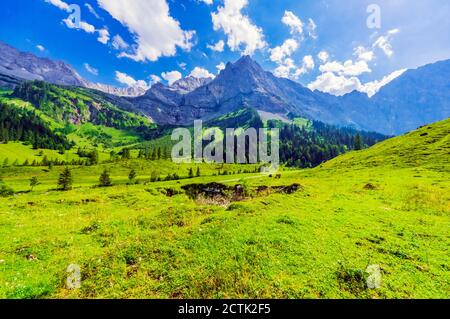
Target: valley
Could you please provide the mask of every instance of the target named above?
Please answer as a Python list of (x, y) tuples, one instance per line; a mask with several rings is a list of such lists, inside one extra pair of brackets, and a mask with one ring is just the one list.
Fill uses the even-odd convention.
[[(4, 50), (0, 62), (0, 238), (0, 298), (22, 299), (49, 298), (136, 298), (179, 299), (216, 298), (346, 299), (447, 298), (450, 290), (450, 160), (450, 116), (447, 73), (449, 60), (407, 71), (371, 98), (357, 91), (338, 97), (308, 89), (293, 81), (276, 77), (247, 55), (228, 65), (214, 78), (185, 77), (169, 85), (157, 83), (146, 91), (136, 93), (132, 87), (127, 92), (85, 81), (69, 65), (21, 53), (0, 42)], [(280, 167), (278, 172), (263, 173), (264, 164), (176, 163), (171, 159), (171, 151), (176, 142), (171, 140), (172, 130), (180, 127), (192, 134), (194, 120), (203, 120), (202, 137), (209, 128), (235, 128), (238, 137), (247, 129), (280, 129)], [(380, 269), (380, 287), (369, 288), (370, 269)], [(74, 269), (81, 272), (76, 286), (67, 285)], [(238, 154), (232, 149), (233, 154), (249, 160), (247, 152)], [(429, 81), (421, 78), (431, 72)]]

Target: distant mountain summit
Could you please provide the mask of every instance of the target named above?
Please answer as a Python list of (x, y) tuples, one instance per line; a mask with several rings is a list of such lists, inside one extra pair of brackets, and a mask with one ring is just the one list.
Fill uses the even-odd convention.
[(159, 83), (154, 85), (146, 92), (141, 88), (115, 88), (107, 85), (90, 83), (82, 78), (67, 64), (37, 57), (28, 53), (22, 53), (0, 42), (0, 85), (14, 86), (21, 81), (37, 79), (52, 83), (85, 87), (105, 92), (112, 95), (128, 97), (124, 99), (111, 96), (110, 99), (137, 113), (151, 117), (156, 123), (164, 125), (190, 125), (196, 118), (207, 121), (244, 108), (251, 108), (264, 113), (266, 117), (301, 117), (341, 126), (347, 126), (367, 131), (374, 131), (389, 135), (397, 135), (413, 130), (418, 127), (450, 117), (450, 59), (421, 67), (415, 70), (409, 70), (382, 88), (377, 94), (370, 98), (365, 94), (356, 91), (340, 97), (317, 91), (312, 91), (298, 83), (288, 79), (275, 77), (272, 73), (266, 71), (249, 56), (244, 56), (234, 63), (230, 63), (213, 79), (184, 78), (168, 86)]
[(45, 58), (40, 58), (30, 53), (21, 52), (10, 46), (0, 41), (0, 73), (13, 77), (25, 80), (39, 80), (60, 85), (86, 86), (87, 82), (75, 71), (70, 66), (63, 62), (55, 61)]
[(29, 53), (21, 52), (10, 46), (0, 41), (0, 85), (14, 87), (22, 81), (37, 80), (44, 81), (52, 84), (83, 87), (98, 90), (110, 94), (121, 96), (133, 97), (145, 94), (145, 89), (137, 87), (124, 88), (120, 88), (104, 84), (90, 82), (81, 77), (71, 66), (61, 61), (55, 61), (45, 58), (41, 58)]

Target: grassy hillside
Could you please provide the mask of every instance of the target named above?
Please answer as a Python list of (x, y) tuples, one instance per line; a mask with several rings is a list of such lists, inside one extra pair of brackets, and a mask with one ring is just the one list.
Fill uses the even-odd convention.
[[(282, 171), (280, 179), (254, 173), (242, 174), (246, 166), (226, 168), (237, 175), (211, 176), (222, 167), (201, 165), (202, 177), (145, 184), (152, 171), (188, 173), (189, 165), (180, 166), (164, 161), (133, 160), (88, 167), (72, 167), (75, 183), (73, 191), (59, 192), (54, 190), (60, 167), (47, 171), (37, 168), (0, 169), (4, 182), (22, 193), (0, 199), (0, 270), (0, 297), (15, 298), (323, 298), (447, 298), (450, 290), (450, 191), (448, 140), (450, 119), (404, 136), (384, 142), (370, 149), (346, 154), (315, 169)], [(229, 189), (220, 196), (188, 196), (185, 189), (200, 189), (198, 185), (215, 181)], [(380, 289), (368, 289), (365, 282), (367, 265), (379, 265), (382, 273), (382, 284)], [(72, 263), (81, 267), (81, 289), (71, 290), (66, 288), (67, 268)], [(114, 186), (107, 188), (94, 187), (103, 168), (110, 168)], [(140, 185), (125, 185), (130, 168), (137, 168)], [(43, 182), (32, 192), (28, 192), (27, 179), (35, 174)], [(237, 196), (235, 185), (244, 190)]]
[(323, 167), (333, 169), (340, 168), (371, 167), (382, 166), (402, 168), (403, 167), (424, 167), (449, 173), (450, 143), (450, 118), (432, 125), (425, 126), (417, 130), (400, 137), (394, 138), (376, 145), (370, 149), (362, 152), (353, 152), (340, 157), (325, 164)]

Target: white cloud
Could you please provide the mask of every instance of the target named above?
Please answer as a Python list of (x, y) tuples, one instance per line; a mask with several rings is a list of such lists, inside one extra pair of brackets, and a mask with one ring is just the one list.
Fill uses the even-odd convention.
[(180, 63), (178, 63), (178, 65), (181, 69), (186, 70), (187, 64), (188, 63), (182, 62)]
[(87, 33), (94, 33), (96, 30), (96, 28), (92, 25), (84, 21), (80, 21), (78, 26), (74, 24), (73, 20), (66, 18), (67, 19), (63, 19), (63, 21), (69, 29), (80, 29), (86, 32)]
[(98, 14), (94, 8), (89, 3), (85, 3), (85, 7), (87, 7), (89, 12), (97, 18), (97, 19), (102, 20), (102, 19)]
[(288, 39), (281, 45), (269, 50), (270, 56), (271, 61), (281, 64), (282, 64), (284, 60), (288, 57), (289, 57), (297, 50), (299, 46), (298, 42), (294, 39)]
[(363, 87), (358, 90), (365, 93), (370, 97), (371, 97), (377, 93), (381, 88), (403, 74), (407, 69), (403, 69), (395, 71), (394, 72), (384, 77), (380, 81), (374, 80), (376, 81), (369, 82), (362, 86)]
[(343, 63), (337, 62), (338, 61), (329, 62), (319, 67), (320, 71), (324, 73), (330, 72), (335, 73), (341, 76), (358, 76), (364, 73), (370, 73), (371, 71), (366, 61), (361, 61), (353, 62), (352, 60), (348, 60)]
[(125, 50), (129, 48), (129, 44), (123, 40), (123, 39), (120, 35), (116, 35), (113, 37), (112, 44), (113, 48), (117, 50)]
[(212, 74), (207, 70), (199, 67), (195, 67), (192, 71), (189, 76), (197, 78), (213, 78), (216, 76)]
[(311, 55), (307, 55), (306, 57), (305, 55), (302, 61), (302, 66), (296, 70), (293, 76), (296, 79), (302, 75), (307, 73), (315, 68), (315, 64), (314, 59)]
[(137, 43), (133, 53), (123, 52), (118, 56), (132, 59), (136, 61), (156, 61), (163, 56), (175, 56), (178, 47), (184, 50), (190, 50), (193, 46), (192, 41), (195, 31), (186, 31), (181, 28), (179, 21), (175, 20), (170, 14), (168, 5), (166, 0), (97, 0), (100, 7), (109, 12), (111, 16), (123, 24), (135, 36)]
[(70, 11), (69, 5), (65, 2), (60, 0), (45, 0), (45, 2), (49, 3), (57, 7), (62, 10), (66, 11)]
[(96, 76), (98, 75), (98, 69), (95, 68), (91, 66), (87, 63), (83, 63), (85, 64), (83, 65), (86, 70), (87, 71), (92, 74)]
[(223, 7), (218, 7), (218, 11), (212, 14), (213, 27), (215, 31), (222, 30), (228, 37), (227, 43), (232, 51), (240, 51), (244, 54), (252, 55), (257, 50), (265, 48), (267, 44), (264, 40), (263, 30), (252, 23), (248, 16), (242, 14), (241, 10), (248, 5), (248, 0), (225, 0)]
[(317, 30), (317, 26), (314, 20), (310, 18), (308, 24), (308, 33), (311, 38), (316, 39), (318, 38), (316, 31)]
[(115, 72), (116, 78), (116, 80), (121, 83), (126, 85), (128, 87), (132, 87), (141, 88), (146, 90), (150, 89), (148, 83), (142, 80), (136, 80), (132, 77), (124, 73), (117, 71)]
[(225, 42), (222, 40), (218, 41), (216, 44), (212, 45), (209, 45), (208, 43), (207, 48), (208, 48), (214, 51), (219, 52), (223, 52), (224, 50)]
[(109, 42), (110, 36), (109, 31), (106, 29), (102, 29), (98, 30), (99, 35), (98, 40), (98, 41), (104, 44), (107, 44)]
[(224, 62), (219, 63), (216, 67), (217, 68), (219, 73), (226, 68), (226, 66)]
[(374, 48), (378, 47), (380, 49), (384, 52), (386, 56), (391, 57), (394, 53), (393, 48), (391, 43), (392, 37), (396, 34), (400, 32), (400, 30), (398, 29), (392, 29), (387, 32), (386, 35), (381, 36), (374, 42), (373, 47)]
[(309, 89), (329, 93), (334, 95), (341, 96), (351, 92), (355, 90), (359, 90), (361, 86), (360, 80), (356, 77), (352, 77), (348, 78), (344, 76), (335, 75), (333, 72), (325, 72), (318, 76), (316, 80), (310, 83), (308, 86)]
[(328, 52), (324, 51), (321, 51), (317, 56), (322, 63), (326, 63), (328, 61), (329, 57), (329, 56)]
[(213, 4), (213, 0), (200, 0), (203, 2), (208, 5), (212, 5)]
[(151, 83), (153, 84), (161, 82), (162, 80), (159, 76), (152, 74), (151, 76), (150, 74)]
[(163, 79), (167, 81), (169, 85), (171, 85), (175, 82), (181, 79), (182, 78), (182, 74), (180, 72), (176, 71), (172, 71), (170, 72), (163, 72), (161, 75)]
[(36, 47), (39, 51), (44, 52), (46, 50), (44, 46), (39, 44), (40, 45), (36, 45)]
[(368, 62), (372, 61), (375, 57), (374, 53), (372, 50), (366, 49), (366, 48), (362, 46), (358, 46), (358, 47), (354, 49), (354, 54), (352, 54), (358, 58), (358, 60), (362, 60)]
[(285, 11), (282, 21), (285, 25), (289, 26), (290, 30), (291, 35), (301, 35), (303, 34), (303, 30), (304, 24), (293, 12), (289, 11)]
[(290, 78), (291, 76), (291, 72), (296, 69), (296, 66), (293, 60), (294, 59), (288, 58), (284, 60), (283, 63), (278, 66), (274, 71), (274, 75), (278, 77), (285, 78)]

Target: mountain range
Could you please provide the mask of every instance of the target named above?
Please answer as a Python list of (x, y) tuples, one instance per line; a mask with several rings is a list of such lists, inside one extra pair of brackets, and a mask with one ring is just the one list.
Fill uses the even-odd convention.
[(159, 125), (189, 125), (196, 119), (208, 120), (248, 107), (255, 109), (270, 117), (288, 119), (294, 117), (301, 117), (341, 126), (347, 126), (367, 131), (373, 131), (389, 135), (397, 135), (413, 130), (418, 127), (450, 117), (450, 60), (441, 61), (408, 71), (385, 86), (376, 94), (370, 98), (365, 94), (356, 91), (340, 97), (316, 91), (312, 91), (298, 83), (284, 78), (279, 78), (266, 71), (249, 56), (244, 56), (234, 63), (230, 63), (213, 79), (200, 79), (189, 77), (180, 80), (169, 86), (159, 83), (155, 84), (147, 92), (137, 88), (116, 88), (106, 85), (92, 83), (79, 76), (73, 68), (63, 62), (55, 62), (48, 59), (39, 58), (29, 53), (22, 53), (7, 45), (0, 42), (0, 86), (15, 86), (23, 80), (41, 80), (59, 85), (78, 86), (105, 92), (108, 99), (125, 109), (151, 117)]

